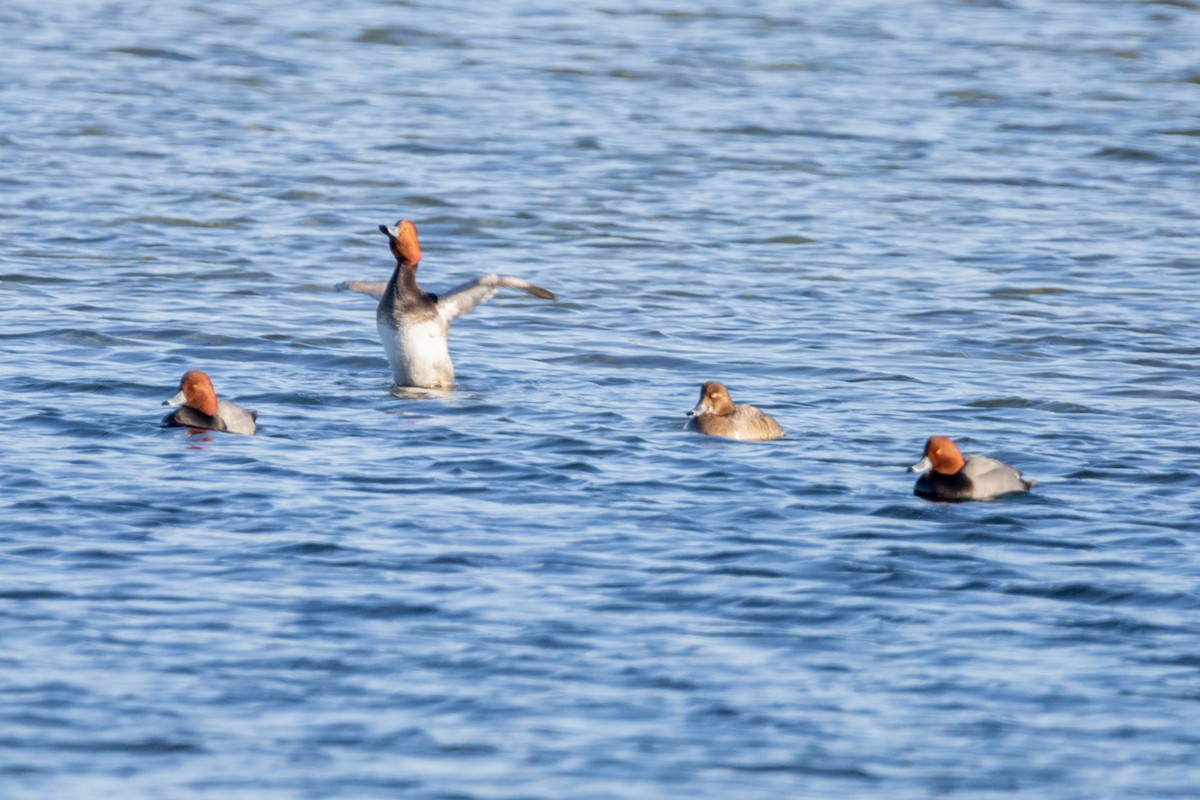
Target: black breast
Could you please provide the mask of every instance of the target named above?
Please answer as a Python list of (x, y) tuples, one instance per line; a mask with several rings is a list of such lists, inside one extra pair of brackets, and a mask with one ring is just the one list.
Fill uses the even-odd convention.
[(185, 406), (163, 417), (163, 425), (169, 427), (184, 427), (213, 430), (225, 430), (225, 426), (219, 419), (207, 415), (191, 407)]
[(970, 479), (961, 471), (948, 475), (931, 470), (918, 477), (914, 489), (915, 495), (926, 499), (948, 501), (972, 499), (973, 485)]

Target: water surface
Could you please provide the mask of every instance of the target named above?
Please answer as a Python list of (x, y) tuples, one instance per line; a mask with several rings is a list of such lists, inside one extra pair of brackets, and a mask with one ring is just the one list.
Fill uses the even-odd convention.
[[(419, 798), (1194, 797), (1196, 789), (1200, 548), (1200, 407), (1198, 403), (1200, 10), (1191, 2), (666, 3), (354, 3), (15, 3), (0, 8), (0, 408), (0, 784), (6, 797)], [(394, 397), (368, 299), (332, 289), (344, 278), (386, 279), (392, 264), (376, 227), (404, 215), (421, 227), (423, 285), (436, 293), (485, 270), (520, 275), (558, 293), (554, 304), (507, 292), (455, 324), (452, 346), (460, 387), (449, 397)], [(936, 506), (913, 497), (907, 467), (933, 432), (1016, 464), (1040, 483), (1032, 494), (989, 503)], [(255, 438), (160, 429), (160, 406), (188, 367), (208, 370), (222, 394), (262, 413)], [(790, 436), (757, 447), (702, 438), (681, 429), (704, 379), (773, 413)]]

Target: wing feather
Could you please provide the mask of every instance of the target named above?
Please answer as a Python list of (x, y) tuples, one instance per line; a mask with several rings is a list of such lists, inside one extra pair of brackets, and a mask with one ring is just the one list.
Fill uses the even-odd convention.
[(347, 280), (338, 284), (335, 288), (365, 294), (377, 299), (382, 298), (388, 282), (380, 281), (365, 281)]
[(477, 306), (491, 298), (499, 288), (513, 288), (522, 290), (540, 299), (555, 299), (554, 294), (521, 278), (488, 274), (460, 285), (440, 296), (437, 303), (439, 312), (443, 318), (449, 321), (469, 312)]

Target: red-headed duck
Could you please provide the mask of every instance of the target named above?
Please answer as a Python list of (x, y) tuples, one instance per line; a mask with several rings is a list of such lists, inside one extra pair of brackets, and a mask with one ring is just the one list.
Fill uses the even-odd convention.
[(523, 279), (489, 274), (460, 285), (441, 296), (424, 292), (417, 283), (416, 272), (421, 254), (416, 226), (406, 218), (390, 228), (381, 224), (378, 229), (387, 236), (397, 266), (388, 282), (344, 281), (338, 287), (379, 298), (376, 316), (379, 333), (392, 369), (394, 381), (399, 386), (439, 389), (451, 388), (454, 384), (454, 372), (448, 349), (448, 333), (451, 322), (492, 297), (499, 288), (521, 289), (538, 298), (555, 299), (554, 294)]
[(914, 487), (914, 494), (925, 499), (944, 501), (981, 500), (1009, 493), (1029, 490), (1037, 481), (1024, 479), (1019, 470), (998, 460), (985, 456), (968, 454), (964, 456), (950, 438), (943, 436), (932, 436), (927, 441), (921, 461), (909, 468), (909, 472), (922, 472)]
[(249, 435), (256, 433), (257, 412), (247, 410), (232, 402), (218, 399), (211, 380), (207, 374), (198, 370), (189, 370), (180, 380), (178, 393), (162, 404), (182, 407), (166, 416), (163, 421), (166, 426), (213, 430)]
[(734, 405), (726, 387), (718, 381), (708, 381), (702, 385), (699, 402), (689, 414), (692, 418), (690, 425), (703, 434), (726, 437), (744, 441), (767, 441), (784, 437), (784, 432), (774, 419), (752, 405)]

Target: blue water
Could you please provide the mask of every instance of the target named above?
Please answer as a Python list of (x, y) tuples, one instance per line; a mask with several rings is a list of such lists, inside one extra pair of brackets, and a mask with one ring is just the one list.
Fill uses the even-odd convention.
[[(1192, 2), (664, 2), (328, 3), (8, 2), (0, 8), (0, 779), (0, 798), (1193, 798), (1200, 783), (1200, 312), (1200, 5)], [(393, 264), (376, 226), (403, 217), (421, 227), (423, 286), (436, 293), (484, 271), (519, 275), (557, 292), (555, 304), (507, 291), (456, 323), (451, 341), (460, 387), (449, 397), (394, 397), (369, 299), (332, 289), (345, 278), (385, 280)], [(910, 465), (934, 432), (1013, 463), (1040, 483), (1029, 496), (942, 506), (913, 498)], [(189, 367), (209, 371), (222, 395), (261, 412), (257, 437), (162, 430), (160, 405)], [(704, 379), (775, 415), (789, 437), (760, 446), (703, 438), (682, 428)]]

